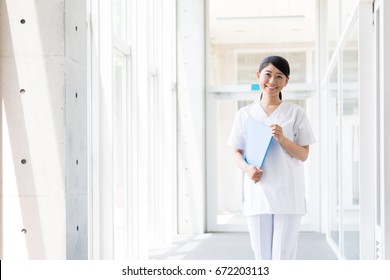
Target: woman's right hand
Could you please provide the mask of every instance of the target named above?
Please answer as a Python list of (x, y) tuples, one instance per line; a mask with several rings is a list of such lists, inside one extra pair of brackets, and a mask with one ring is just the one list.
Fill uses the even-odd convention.
[(262, 176), (263, 172), (264, 171), (260, 168), (252, 165), (248, 165), (246, 172), (248, 176), (254, 183), (258, 183), (260, 180)]
[(250, 179), (256, 183), (260, 181), (261, 177), (262, 177), (263, 171), (261, 168), (251, 165), (250, 165), (245, 161), (244, 156), (244, 150), (239, 149), (235, 148), (234, 150), (235, 160), (238, 167), (247, 174)]

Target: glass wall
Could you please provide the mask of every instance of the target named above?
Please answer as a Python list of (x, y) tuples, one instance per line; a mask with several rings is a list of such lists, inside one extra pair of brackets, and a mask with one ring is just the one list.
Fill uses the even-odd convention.
[[(331, 54), (326, 78), (328, 82), (327, 89), (322, 88), (328, 94), (328, 131), (329, 177), (328, 196), (329, 200), (328, 211), (328, 238), (336, 251), (342, 258), (351, 259), (359, 259), (359, 200), (359, 151), (360, 147), (359, 138), (359, 114), (358, 81), (358, 28), (357, 7), (358, 1), (329, 1), (328, 5), (338, 7), (340, 19), (336, 29), (341, 30), (344, 37), (340, 37), (334, 42), (334, 34), (329, 34), (328, 38), (327, 47), (323, 52)], [(334, 23), (329, 21), (334, 12), (328, 10), (328, 32), (335, 29)]]
[(176, 1), (172, 0), (163, 1), (91, 0), (88, 6), (91, 21), (88, 31), (89, 46), (88, 50), (91, 103), (89, 138), (90, 142), (91, 185), (90, 190), (90, 254), (92, 259), (147, 259), (151, 248), (163, 247), (171, 243), (175, 224), (173, 214), (176, 204), (177, 177), (176, 134), (176, 43), (175, 39), (176, 29)]
[(113, 161), (114, 179), (115, 206), (114, 215), (115, 248), (114, 250), (116, 258), (124, 258), (126, 245), (126, 237), (125, 239), (126, 228), (127, 182), (127, 178), (126, 174), (127, 166), (126, 149), (127, 151), (126, 122), (126, 57), (114, 51), (113, 62), (114, 66), (113, 73), (114, 78), (113, 105), (114, 109), (113, 120), (114, 125), (113, 129), (114, 155)]
[(347, 27), (348, 21), (351, 15), (351, 13), (355, 7), (357, 2), (356, 0), (346, 0), (342, 1), (338, 0), (325, 0), (326, 4), (326, 16), (327, 44), (329, 59), (332, 57), (333, 52), (336, 47), (341, 34), (343, 30)]
[(359, 110), (358, 87), (358, 50), (357, 31), (358, 23), (355, 26), (350, 34), (342, 51), (343, 61), (343, 68), (342, 66), (343, 75), (342, 118), (342, 167), (343, 178), (342, 182), (343, 188), (343, 219), (344, 227), (343, 231), (344, 237), (344, 254), (347, 259), (359, 259), (359, 157), (360, 159), (359, 150), (360, 145), (359, 140)]
[(113, 150), (113, 172), (114, 214), (113, 220), (114, 242), (114, 259), (123, 259), (127, 258), (128, 232), (128, 205), (127, 200), (129, 188), (127, 172), (128, 164), (127, 152), (128, 142), (128, 124), (127, 105), (129, 89), (128, 82), (128, 62), (129, 56), (124, 49), (124, 45), (130, 48), (128, 41), (128, 32), (129, 28), (127, 16), (128, 6), (125, 0), (114, 0), (112, 3), (112, 29), (113, 39), (112, 62), (112, 83), (113, 87), (112, 94), (112, 98)]
[(338, 38), (340, 34), (340, 30), (339, 23), (340, 22), (339, 17), (340, 11), (339, 0), (326, 0), (326, 31), (327, 37), (326, 48), (328, 56), (328, 59), (330, 59), (337, 44)]
[(340, 220), (340, 170), (339, 165), (340, 161), (339, 144), (340, 139), (339, 136), (339, 130), (340, 108), (338, 90), (338, 67), (336, 66), (331, 72), (330, 77), (329, 75), (328, 90), (329, 97), (328, 104), (329, 104), (328, 117), (329, 156), (328, 160), (330, 176), (329, 177), (329, 201), (328, 205), (329, 213), (329, 227), (330, 237), (337, 246), (339, 246), (339, 234), (341, 221)]

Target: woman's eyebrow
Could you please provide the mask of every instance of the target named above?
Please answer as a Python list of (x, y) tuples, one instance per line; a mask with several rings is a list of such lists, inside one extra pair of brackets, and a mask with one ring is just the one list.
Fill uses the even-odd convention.
[[(277, 71), (277, 72), (274, 73), (276, 74), (281, 75), (285, 75), (281, 72)], [(268, 73), (273, 73), (271, 70), (266, 70), (263, 72)]]

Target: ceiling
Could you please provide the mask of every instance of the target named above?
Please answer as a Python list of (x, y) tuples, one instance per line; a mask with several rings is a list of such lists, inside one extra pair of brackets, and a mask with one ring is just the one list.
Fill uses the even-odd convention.
[[(211, 44), (215, 45), (240, 44), (244, 43), (248, 44), (252, 43), (257, 44), (301, 44), (314, 43), (316, 39), (316, 0), (276, 0), (272, 1), (268, 0), (209, 0), (209, 33)], [(329, 28), (334, 31), (330, 32), (330, 35), (337, 36), (337, 31), (336, 27), (337, 19), (337, 12), (338, 0), (328, 0), (329, 21)], [(340, 2), (343, 13), (342, 19), (346, 19), (357, 0), (344, 0)]]

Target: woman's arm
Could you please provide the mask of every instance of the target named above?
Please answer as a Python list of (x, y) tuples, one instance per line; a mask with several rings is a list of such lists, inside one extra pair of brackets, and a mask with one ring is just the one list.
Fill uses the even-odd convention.
[(260, 181), (263, 171), (261, 168), (251, 165), (246, 162), (244, 158), (244, 151), (239, 149), (234, 149), (234, 157), (236, 165), (243, 171), (248, 175), (248, 177), (256, 183)]
[(282, 128), (278, 125), (274, 124), (270, 126), (272, 130), (272, 134), (275, 138), (278, 143), (293, 157), (304, 162), (308, 157), (309, 151), (309, 146), (301, 146), (294, 143), (290, 140), (284, 136)]

